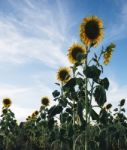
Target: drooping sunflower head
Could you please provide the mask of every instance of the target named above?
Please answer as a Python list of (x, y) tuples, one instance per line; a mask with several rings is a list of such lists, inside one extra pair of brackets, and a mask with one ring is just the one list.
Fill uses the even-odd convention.
[(112, 56), (112, 52), (113, 53), (115, 47), (116, 47), (114, 43), (111, 43), (109, 46), (108, 45), (106, 49), (103, 53), (104, 63), (106, 66), (109, 62)]
[(83, 19), (83, 23), (81, 23), (80, 28), (80, 38), (83, 43), (88, 46), (93, 45), (98, 45), (101, 41), (103, 38), (104, 33), (103, 24), (102, 20), (95, 16), (90, 16), (92, 17), (87, 17)]
[(66, 67), (60, 67), (57, 73), (57, 80), (63, 83), (66, 83), (68, 80), (69, 82), (69, 80), (71, 76), (70, 75), (71, 71), (70, 68)]
[(106, 66), (109, 62), (112, 56), (112, 51), (113, 53), (112, 49), (107, 50), (103, 55), (104, 59), (104, 63)]
[(44, 106), (48, 106), (50, 102), (49, 98), (45, 96), (46, 97), (42, 97), (41, 102)]
[[(86, 54), (86, 50), (81, 44), (77, 44), (75, 43), (69, 48), (68, 53), (68, 58), (70, 62), (70, 63), (74, 64), (78, 62), (79, 61), (78, 56), (81, 54)], [(83, 63), (83, 60), (82, 61)]]
[(5, 108), (9, 108), (10, 107), (12, 103), (10, 98), (4, 98), (3, 101), (3, 105)]

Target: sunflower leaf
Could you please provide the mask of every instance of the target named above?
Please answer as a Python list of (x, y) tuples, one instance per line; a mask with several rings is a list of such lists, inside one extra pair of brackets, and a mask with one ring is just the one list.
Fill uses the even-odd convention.
[(106, 93), (103, 87), (103, 86), (98, 85), (98, 87), (97, 85), (94, 93), (94, 96), (95, 100), (99, 106), (103, 106), (106, 101), (107, 101), (106, 98)]

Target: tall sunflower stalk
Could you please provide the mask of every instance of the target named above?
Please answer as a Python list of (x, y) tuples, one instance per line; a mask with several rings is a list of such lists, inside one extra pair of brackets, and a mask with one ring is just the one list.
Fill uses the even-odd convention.
[[(86, 113), (85, 117), (86, 121), (86, 125), (85, 138), (85, 150), (89, 149), (88, 148), (88, 128), (89, 130), (88, 125), (89, 125), (88, 122), (88, 92), (87, 94), (88, 86), (88, 79), (86, 76), (85, 81), (85, 107)], [(85, 64), (86, 69), (87, 67), (87, 60), (88, 54), (86, 57)]]
[[(73, 132), (74, 130), (75, 131), (75, 99), (73, 99), (73, 117), (72, 115), (73, 119)], [(73, 150), (75, 150), (75, 143), (74, 145), (75, 141), (75, 132), (74, 133), (73, 138)], [(73, 74), (73, 78), (75, 78), (75, 65), (72, 69)]]
[[(80, 26), (80, 36), (81, 40), (85, 45), (87, 49), (87, 53), (85, 63), (85, 67), (87, 71), (88, 63), (87, 65), (88, 54), (90, 50), (91, 47), (96, 46), (99, 44), (103, 37), (103, 24), (101, 20), (97, 17), (95, 16), (91, 16), (93, 17), (87, 17), (83, 19), (83, 21)], [(85, 139), (85, 150), (88, 150), (88, 141), (89, 129), (90, 119), (91, 111), (92, 103), (91, 105), (92, 99), (93, 85), (93, 81), (92, 81), (90, 101), (90, 108), (87, 107), (89, 107), (88, 104), (88, 92), (87, 94), (88, 88), (88, 78), (86, 74), (85, 83), (85, 109), (86, 113), (85, 116), (86, 122)], [(89, 51), (88, 49), (89, 46)]]

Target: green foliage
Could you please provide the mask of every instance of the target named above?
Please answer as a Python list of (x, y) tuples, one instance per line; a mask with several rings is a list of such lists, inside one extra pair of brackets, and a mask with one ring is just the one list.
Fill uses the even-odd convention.
[(106, 93), (104, 88), (103, 87), (103, 86), (98, 85), (98, 87), (97, 85), (94, 93), (94, 96), (95, 100), (100, 107), (103, 106), (106, 101)]
[(85, 74), (87, 78), (92, 78), (94, 80), (95, 79), (96, 80), (97, 78), (98, 80), (101, 73), (101, 70), (98, 69), (97, 66), (93, 65), (91, 66), (89, 66), (85, 67), (84, 71), (84, 75)]

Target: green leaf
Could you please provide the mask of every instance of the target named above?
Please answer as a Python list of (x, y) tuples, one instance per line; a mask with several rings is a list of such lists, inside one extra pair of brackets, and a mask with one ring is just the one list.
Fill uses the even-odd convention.
[(64, 99), (59, 99), (59, 104), (63, 106), (64, 107), (68, 106), (67, 105), (67, 101), (68, 102), (66, 98), (62, 98)]
[(100, 85), (102, 85), (107, 91), (109, 87), (109, 82), (108, 78), (103, 78), (105, 79), (100, 80)]
[(81, 78), (76, 78), (76, 84), (80, 86), (82, 86), (84, 84), (84, 80)]
[(62, 106), (57, 105), (59, 106), (57, 106), (55, 105), (51, 107), (48, 112), (50, 118), (51, 117), (52, 117), (56, 115), (61, 113), (63, 109)]
[(65, 91), (68, 90), (66, 91), (70, 90), (73, 91), (76, 84), (76, 78), (72, 78), (63, 86), (63, 90)]
[(58, 83), (54, 83), (59, 86), (61, 85)]
[(87, 66), (84, 70), (83, 72), (87, 78), (98, 79), (101, 73), (101, 70), (100, 70), (94, 65), (90, 66)]
[(63, 140), (64, 138), (64, 134), (65, 136), (66, 130), (62, 128), (60, 130), (60, 140)]
[(108, 115), (105, 109), (103, 109), (100, 111), (99, 118), (101, 123), (106, 124), (107, 124), (108, 119)]
[(120, 105), (118, 105), (122, 107), (125, 103), (125, 99), (123, 99), (120, 101)]
[(77, 112), (80, 118), (81, 122), (84, 120), (83, 117), (83, 107), (81, 102), (79, 101), (77, 105)]
[(73, 128), (72, 123), (70, 123), (68, 129), (68, 136), (71, 137), (73, 136), (74, 132)]
[(57, 90), (53, 91), (55, 92), (52, 92), (53, 97), (55, 98), (59, 96), (60, 94), (61, 93)]
[(115, 112), (118, 111), (118, 108), (115, 108), (114, 110)]
[(48, 128), (51, 129), (53, 128), (54, 124), (55, 123), (54, 118), (52, 118), (48, 120)]
[(45, 113), (41, 113), (41, 118), (44, 119), (46, 118), (46, 114)]
[(91, 110), (91, 116), (93, 120), (98, 120), (99, 119), (99, 115), (92, 109)]
[(66, 112), (67, 112), (72, 115), (72, 109), (70, 108), (66, 108)]
[(97, 85), (94, 93), (94, 96), (95, 100), (99, 106), (103, 106), (106, 101), (106, 93), (103, 87), (99, 85), (98, 86)]
[(123, 108), (122, 107), (121, 111), (125, 112), (125, 109)]
[(66, 113), (61, 114), (60, 117), (61, 122), (64, 123), (66, 122), (69, 115), (69, 114), (65, 112)]

